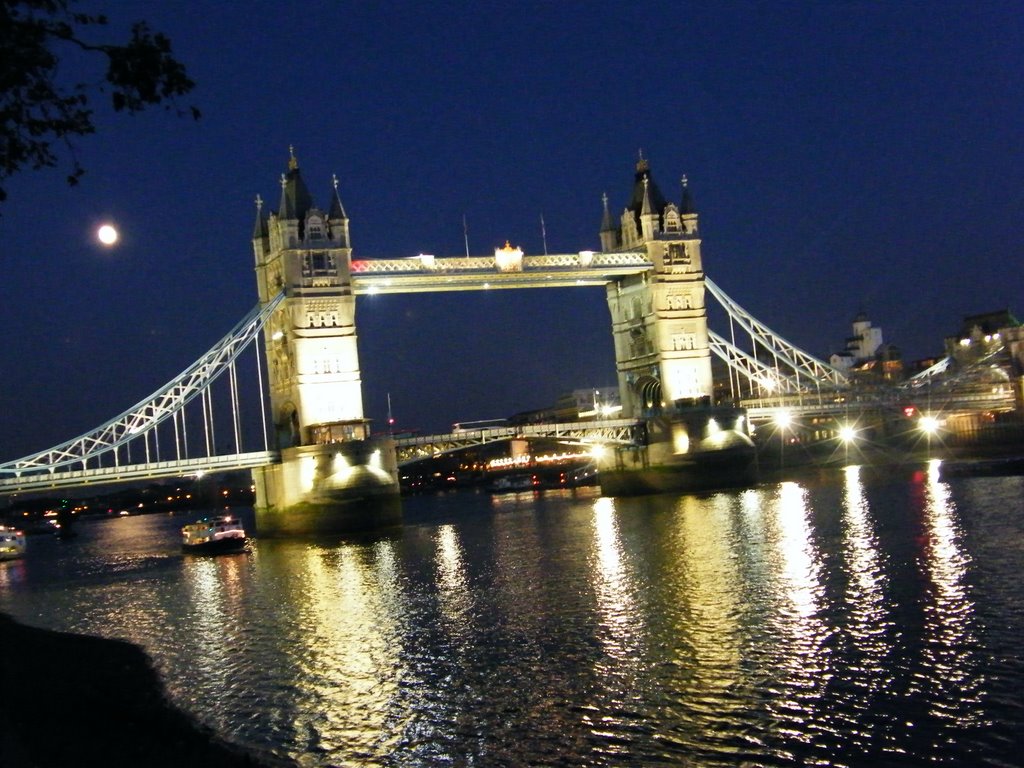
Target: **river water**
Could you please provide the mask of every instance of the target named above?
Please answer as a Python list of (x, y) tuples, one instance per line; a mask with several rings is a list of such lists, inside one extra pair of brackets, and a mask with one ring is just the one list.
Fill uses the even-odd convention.
[(1024, 765), (1024, 477), (940, 479), (934, 465), (888, 472), (855, 468), (715, 495), (609, 499), (590, 489), (505, 495), (465, 492), (405, 499), (405, 527), (392, 534), (354, 542), (256, 540), (250, 553), (209, 558), (181, 555), (177, 537), (183, 516), (153, 515), (82, 523), (75, 541), (32, 537), (24, 560), (0, 565), (0, 609), (31, 625), (132, 640), (150, 652), (175, 702), (231, 739), (315, 766), (543, 766)]

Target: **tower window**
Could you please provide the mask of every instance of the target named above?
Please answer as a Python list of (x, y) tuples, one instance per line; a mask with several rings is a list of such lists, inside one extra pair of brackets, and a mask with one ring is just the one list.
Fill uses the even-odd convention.
[(306, 233), (307, 239), (313, 240), (324, 239), (324, 220), (317, 216), (310, 216), (306, 222)]
[(332, 254), (322, 251), (314, 251), (306, 254), (303, 260), (303, 277), (308, 278), (332, 275), (335, 273), (335, 260)]
[(690, 256), (684, 243), (669, 243), (665, 260), (667, 266), (680, 265), (689, 265), (691, 262)]

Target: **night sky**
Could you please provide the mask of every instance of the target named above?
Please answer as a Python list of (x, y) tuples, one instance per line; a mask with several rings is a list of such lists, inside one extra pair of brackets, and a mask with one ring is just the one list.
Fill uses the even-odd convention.
[[(628, 202), (638, 151), (642, 150), (663, 193), (678, 201), (680, 176), (687, 174), (699, 213), (706, 273), (740, 304), (800, 347), (823, 358), (843, 347), (854, 315), (864, 310), (909, 360), (939, 353), (966, 314), (1006, 308), (1024, 315), (1021, 263), (1024, 101), (1024, 15), (1018, 2), (667, 3), (428, 3), (278, 2), (83, 2), (82, 8), (111, 14), (111, 38), (124, 39), (136, 18), (167, 34), (198, 87), (186, 102), (203, 110), (199, 123), (159, 111), (126, 118), (97, 101), (97, 134), (75, 142), (86, 175), (76, 189), (64, 184), (69, 165), (10, 179), (0, 219), (5, 339), (0, 352), (0, 460), (10, 460), (85, 432), (132, 405), (180, 372), (232, 327), (256, 302), (251, 238), (257, 193), (275, 210), (291, 144), (316, 204), (326, 208), (334, 173), (349, 217), (356, 258), (464, 255), (463, 215), (472, 255), (486, 255), (509, 240), (529, 254), (543, 253), (540, 217), (544, 215), (549, 253), (598, 249), (602, 192), (617, 215)], [(571, 388), (615, 385), (609, 314), (601, 289), (362, 297), (356, 308), (366, 415), (382, 424), (389, 392), (399, 428), (439, 432), (459, 420), (490, 418), (548, 405)], [(120, 227), (123, 240), (110, 251), (95, 243), (95, 226), (108, 218)], [(84, 70), (70, 60), (68, 76)]]

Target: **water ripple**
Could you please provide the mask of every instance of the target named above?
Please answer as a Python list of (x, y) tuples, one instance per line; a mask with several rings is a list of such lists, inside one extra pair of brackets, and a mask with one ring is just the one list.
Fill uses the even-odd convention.
[(226, 735), (313, 766), (551, 765), (556, 766), (690, 765), (695, 766), (900, 765), (928, 763), (1018, 765), (1017, 734), (1024, 731), (1024, 659), (1018, 650), (1024, 619), (1024, 531), (1018, 511), (1023, 484), (1011, 478), (944, 483), (927, 471), (895, 482), (854, 467), (832, 477), (704, 496), (612, 500), (586, 494), (538, 494), (498, 507), (486, 497), (451, 495), (412, 501), (402, 534), (361, 543), (258, 541), (251, 555), (216, 559), (182, 558), (173, 542), (178, 521), (153, 516), (85, 525), (77, 550), (42, 541), (0, 585), (0, 608), (36, 624), (131, 639), (150, 650), (173, 698)]

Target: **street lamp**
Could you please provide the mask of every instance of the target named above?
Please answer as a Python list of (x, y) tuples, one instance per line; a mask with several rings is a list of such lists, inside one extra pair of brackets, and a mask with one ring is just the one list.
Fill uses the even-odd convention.
[(922, 415), (919, 421), (919, 426), (926, 436), (926, 441), (927, 457), (930, 458), (930, 445), (932, 437), (938, 430), (939, 426), (939, 422), (935, 417), (928, 415)]
[(856, 429), (852, 425), (846, 424), (839, 428), (839, 439), (843, 442), (845, 455), (845, 463), (849, 464), (849, 445), (856, 439), (857, 433)]
[(792, 423), (792, 415), (787, 409), (781, 409), (776, 413), (774, 421), (779, 433), (780, 445), (780, 470), (784, 465), (784, 455), (785, 433), (786, 428)]

